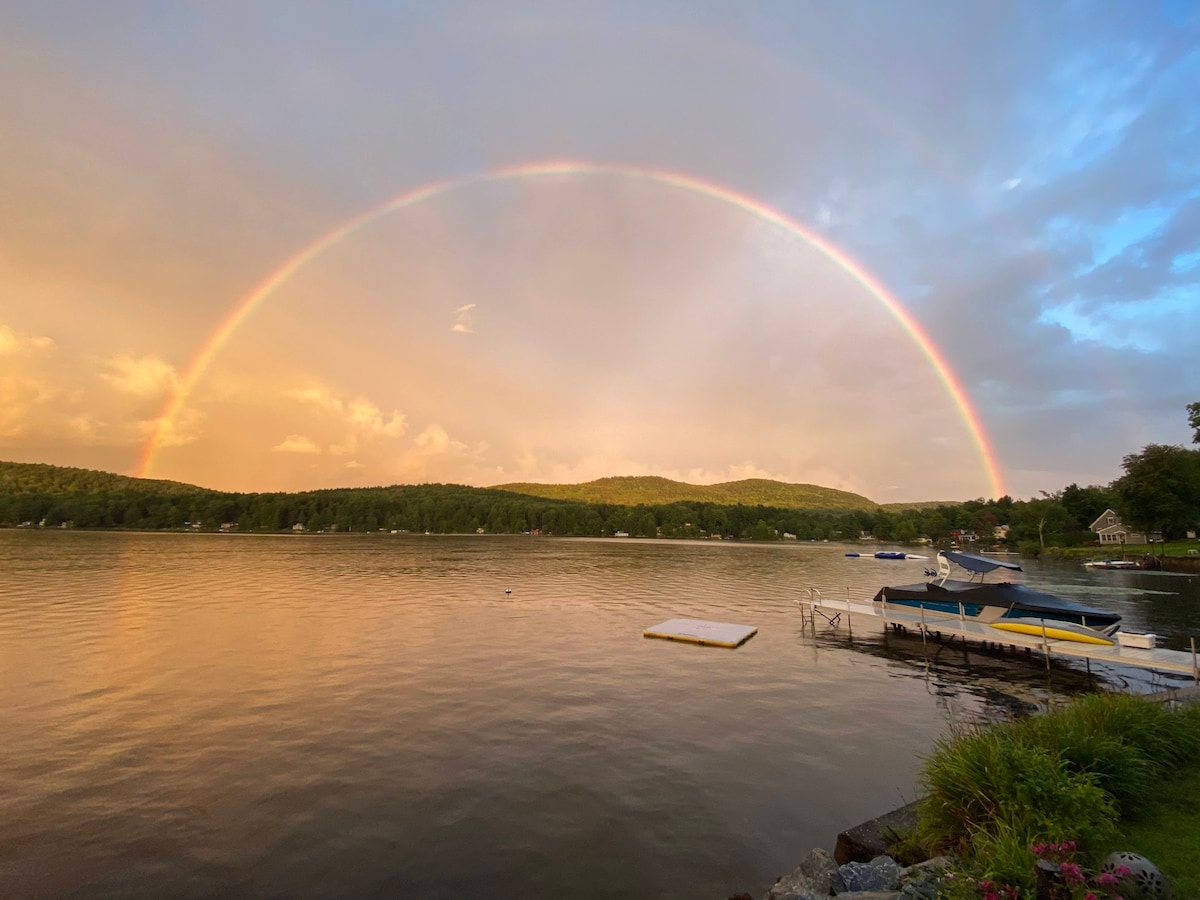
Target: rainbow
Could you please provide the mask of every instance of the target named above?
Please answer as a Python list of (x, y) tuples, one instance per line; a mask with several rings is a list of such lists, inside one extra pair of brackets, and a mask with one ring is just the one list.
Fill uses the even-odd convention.
[(312, 241), (271, 273), (239, 302), (200, 348), (166, 404), (145, 447), (141, 463), (141, 477), (149, 477), (157, 450), (209, 366), (242, 323), (283, 284), (312, 260), (381, 217), (437, 197), (483, 183), (555, 176), (605, 176), (646, 181), (687, 191), (736, 207), (806, 242), (849, 275), (883, 306), (926, 358), (962, 418), (979, 455), (994, 498), (1005, 495), (999, 462), (979, 415), (962, 384), (942, 352), (909, 311), (882, 284), (848, 254), (814, 231), (770, 206), (725, 187), (667, 170), (576, 161), (548, 161), (498, 168), (481, 173), (439, 180), (408, 190), (352, 218)]

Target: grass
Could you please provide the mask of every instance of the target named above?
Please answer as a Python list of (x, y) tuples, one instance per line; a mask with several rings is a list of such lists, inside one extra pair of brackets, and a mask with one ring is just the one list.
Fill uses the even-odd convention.
[[(1145, 555), (1187, 557), (1189, 550), (1200, 550), (1200, 541), (1193, 539), (1182, 539), (1159, 544), (1126, 544), (1123, 548), (1125, 559), (1137, 559)], [(1109, 544), (1102, 546), (1094, 545), (1062, 548), (1058, 547), (1047, 548), (1047, 556), (1086, 559), (1116, 559), (1122, 557), (1122, 547)]]
[(1109, 843), (1110, 850), (1129, 850), (1150, 858), (1173, 882), (1178, 898), (1200, 897), (1200, 763), (1191, 763), (1167, 780), (1155, 785), (1151, 799), (1139, 815), (1119, 823), (1116, 838)]
[(1084, 853), (1092, 856), (1111, 846), (1119, 819), (1133, 823), (1156, 812), (1163, 781), (1200, 764), (1200, 705), (1173, 712), (1161, 705), (1128, 695), (1092, 695), (1046, 715), (966, 731), (939, 742), (921, 773), (926, 796), (921, 806), (917, 837), (930, 852), (952, 851), (963, 857), (974, 869), (996, 879), (1029, 887), (1035, 861), (1029, 845), (1045, 842), (1079, 841)]

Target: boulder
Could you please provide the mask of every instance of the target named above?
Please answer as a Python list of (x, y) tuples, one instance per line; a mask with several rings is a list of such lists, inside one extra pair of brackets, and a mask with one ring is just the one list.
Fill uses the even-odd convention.
[(838, 835), (834, 855), (836, 862), (842, 865), (852, 862), (868, 862), (878, 856), (887, 854), (892, 845), (914, 829), (917, 823), (917, 801), (848, 829)]
[(900, 884), (901, 896), (910, 900), (935, 900), (938, 892), (938, 878), (954, 864), (954, 858), (947, 856), (940, 856), (900, 869)]
[(819, 848), (813, 850), (792, 873), (777, 880), (764, 896), (764, 900), (824, 900), (829, 897), (832, 891), (832, 878), (837, 869), (837, 865), (827, 851)]
[(838, 895), (877, 891), (896, 891), (900, 885), (900, 865), (889, 856), (882, 855), (876, 857), (869, 862), (850, 862), (841, 866), (832, 877), (832, 884)]

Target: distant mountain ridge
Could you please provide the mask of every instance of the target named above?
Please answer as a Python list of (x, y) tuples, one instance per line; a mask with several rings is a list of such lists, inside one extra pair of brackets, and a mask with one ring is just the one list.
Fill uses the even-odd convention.
[(765, 506), (782, 509), (861, 510), (872, 511), (880, 505), (860, 494), (809, 484), (795, 484), (765, 479), (747, 479), (708, 485), (696, 485), (656, 476), (614, 476), (577, 484), (512, 483), (496, 485), (492, 489), (545, 498), (627, 506), (681, 503), (711, 503), (729, 505)]
[(107, 492), (136, 491), (169, 495), (205, 492), (210, 489), (174, 481), (133, 477), (96, 470), (37, 463), (23, 463), (0, 461), (0, 493), (15, 495), (38, 493), (53, 494), (65, 494), (72, 493), (91, 494)]
[[(811, 484), (796, 484), (764, 479), (747, 479), (710, 485), (695, 485), (658, 476), (613, 476), (576, 484), (512, 483), (470, 490), (504, 492), (545, 499), (623, 506), (709, 503), (724, 505), (762, 506), (780, 509), (846, 511), (872, 511), (881, 507), (891, 512), (956, 505), (962, 501), (878, 504), (863, 495)], [(0, 462), (0, 495), (46, 494), (51, 495), (132, 492), (169, 496), (230, 493), (180, 482), (127, 476), (96, 470), (37, 463)], [(334, 489), (353, 492), (387, 491), (391, 488), (375, 487)], [(264, 492), (274, 494), (310, 494), (306, 492)]]

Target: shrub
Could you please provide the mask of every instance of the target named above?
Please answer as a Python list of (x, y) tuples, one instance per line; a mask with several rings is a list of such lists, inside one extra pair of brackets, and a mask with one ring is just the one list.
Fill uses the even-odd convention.
[(1112, 834), (1118, 815), (1133, 810), (1159, 779), (1184, 762), (1200, 758), (1200, 706), (1177, 712), (1133, 696), (1099, 695), (1081, 699), (1050, 714), (964, 732), (939, 741), (922, 770), (924, 792), (916, 838), (932, 851), (950, 851), (970, 860), (980, 876), (1028, 887), (1035, 860), (1029, 848), (1034, 844), (1075, 840), (1092, 847)]

